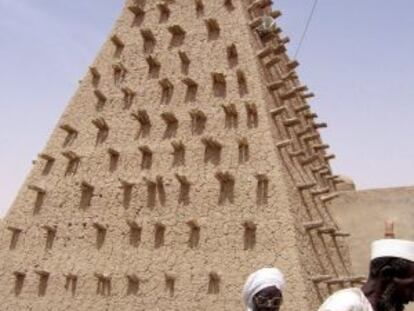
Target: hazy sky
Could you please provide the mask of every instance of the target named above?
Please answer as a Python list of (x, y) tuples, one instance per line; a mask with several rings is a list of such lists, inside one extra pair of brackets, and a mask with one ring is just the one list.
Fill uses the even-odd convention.
[[(359, 188), (388, 187), (414, 185), (414, 104), (414, 39), (414, 0), (387, 1), (383, 0), (319, 0), (319, 5), (299, 56), (301, 81), (318, 95), (311, 103), (321, 122), (328, 122), (330, 128), (323, 130), (324, 141), (331, 145), (331, 150), (338, 158), (332, 162), (335, 172), (351, 176)], [(31, 162), (41, 150), (87, 68), (91, 64), (120, 10), (124, 0), (0, 0), (0, 160), (0, 214), (8, 209), (31, 166)], [(275, 5), (283, 12), (283, 17), (279, 19), (279, 24), (290, 38), (289, 53), (293, 56), (312, 5), (313, 0), (278, 0)]]

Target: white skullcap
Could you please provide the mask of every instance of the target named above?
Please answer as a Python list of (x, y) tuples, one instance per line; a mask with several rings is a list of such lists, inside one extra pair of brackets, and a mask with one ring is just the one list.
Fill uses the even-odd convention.
[(405, 259), (414, 262), (414, 243), (413, 241), (394, 239), (384, 239), (378, 240), (373, 242), (371, 248), (371, 260), (382, 257), (393, 257)]
[(246, 311), (253, 311), (253, 297), (264, 288), (275, 286), (282, 292), (285, 285), (284, 277), (280, 270), (273, 268), (263, 268), (251, 274), (248, 278), (244, 286), (243, 291), (243, 300), (246, 307)]

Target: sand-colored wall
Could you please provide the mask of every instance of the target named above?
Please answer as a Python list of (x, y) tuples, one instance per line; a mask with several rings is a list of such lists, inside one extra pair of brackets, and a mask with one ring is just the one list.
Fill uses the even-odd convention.
[[(317, 131), (315, 116), (306, 104), (306, 87), (301, 86), (294, 71), (297, 64), (287, 57), (279, 34), (270, 41), (262, 41), (250, 24), (257, 17), (270, 12), (269, 2), (248, 11), (251, 1), (204, 1), (204, 11), (196, 13), (194, 0), (168, 2), (169, 18), (160, 18), (160, 3), (152, 1), (129, 1), (92, 66), (94, 70), (87, 72), (6, 217), (0, 246), (1, 274), (0, 294), (4, 310), (237, 310), (242, 308), (240, 293), (244, 281), (249, 273), (264, 266), (277, 266), (285, 272), (288, 283), (285, 293), (285, 310), (313, 310), (327, 292), (328, 283), (314, 281), (319, 275), (328, 275), (332, 280), (351, 277), (346, 246), (325, 206), (334, 196), (335, 185), (325, 148)], [(192, 115), (198, 111), (205, 117), (205, 125), (195, 129)], [(207, 28), (213, 18), (220, 27), (219, 35), (209, 36)], [(183, 40), (172, 41), (172, 31), (178, 26), (186, 33)], [(150, 127), (146, 134), (136, 117), (148, 116)], [(125, 68), (125, 77), (116, 83), (113, 68)], [(172, 85), (171, 99), (163, 100), (162, 85)], [(83, 205), (82, 190), (92, 189), (90, 204)], [(175, 162), (173, 152), (181, 145), (185, 160)], [(135, 18), (130, 6), (137, 12), (137, 4), (142, 3), (143, 17)], [(255, 229), (255, 243), (246, 248), (246, 238)], [(154, 37), (155, 43), (152, 51), (145, 47), (145, 38)], [(188, 70), (183, 68), (180, 52), (184, 52), (189, 59)], [(225, 79), (225, 87), (214, 85), (213, 80), (218, 75)], [(135, 93), (132, 103), (125, 102), (125, 89)], [(234, 44), (238, 56), (229, 58), (227, 49)], [(240, 154), (240, 142), (248, 145), (248, 156)], [(188, 85), (197, 84), (195, 96), (188, 96)], [(198, 242), (190, 246), (190, 233), (199, 235)], [(68, 128), (77, 131), (73, 141), (68, 140)], [(99, 126), (108, 132), (99, 140), (97, 135)], [(69, 167), (70, 159), (79, 159), (79, 167)], [(118, 154), (117, 165), (111, 164), (111, 154)], [(151, 160), (143, 164), (144, 154), (152, 154)], [(259, 54), (266, 47), (271, 47), (271, 54)], [(211, 152), (205, 146), (213, 146), (220, 151)], [(149, 73), (149, 64), (160, 68)], [(109, 286), (103, 290), (100, 280), (107, 282)], [(116, 56), (116, 45), (124, 47)], [(106, 102), (98, 105), (97, 95)], [(275, 82), (278, 87), (266, 87)]]

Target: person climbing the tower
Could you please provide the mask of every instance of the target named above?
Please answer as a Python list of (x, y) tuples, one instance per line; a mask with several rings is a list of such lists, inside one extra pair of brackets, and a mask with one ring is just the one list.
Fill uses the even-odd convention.
[(409, 302), (414, 302), (414, 242), (410, 241), (394, 239), (385, 239), (372, 242), (372, 248), (369, 275), (367, 282), (361, 288), (351, 288), (338, 291), (328, 298), (319, 309), (319, 311), (403, 311)]
[(263, 268), (251, 274), (247, 279), (243, 289), (243, 301), (247, 311), (278, 311), (282, 305), (283, 297), (282, 292), (285, 285), (285, 280), (281, 270), (274, 268)]

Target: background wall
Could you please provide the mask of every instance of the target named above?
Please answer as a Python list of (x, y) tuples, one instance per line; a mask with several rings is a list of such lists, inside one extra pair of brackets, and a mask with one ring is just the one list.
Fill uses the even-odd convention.
[[(414, 218), (414, 187), (407, 187), (405, 188), (379, 189), (364, 191), (355, 191), (343, 192), (340, 197), (333, 201), (331, 208), (341, 226), (348, 232), (352, 234), (349, 240), (351, 248), (351, 255), (355, 272), (360, 275), (367, 275), (370, 258), (370, 245), (372, 241), (382, 238), (384, 235), (384, 219), (394, 220), (395, 226), (396, 238), (414, 240), (414, 232), (413, 228)], [(414, 304), (412, 304), (409, 310), (414, 311)]]

